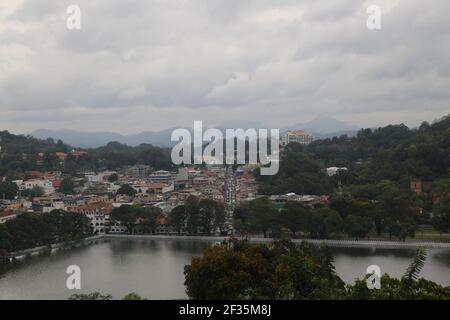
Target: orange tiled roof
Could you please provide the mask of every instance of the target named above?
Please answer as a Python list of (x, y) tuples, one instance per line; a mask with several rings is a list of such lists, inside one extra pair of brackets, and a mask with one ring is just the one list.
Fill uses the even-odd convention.
[(105, 202), (98, 202), (96, 203), (88, 204), (71, 207), (70, 210), (78, 212), (84, 210), (100, 210), (105, 213), (109, 213), (113, 210), (113, 206), (109, 203)]
[(7, 209), (7, 210), (0, 211), (0, 217), (5, 217), (10, 216), (16, 214), (11, 210)]
[(292, 131), (288, 131), (288, 133), (296, 135), (307, 135), (307, 133), (303, 130), (294, 130)]

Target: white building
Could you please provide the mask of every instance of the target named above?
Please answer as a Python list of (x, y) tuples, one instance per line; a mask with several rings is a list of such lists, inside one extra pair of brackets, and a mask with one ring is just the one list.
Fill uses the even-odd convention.
[(66, 205), (65, 207), (64, 201), (52, 201), (50, 205), (46, 206), (43, 207), (42, 210), (43, 213), (48, 213), (54, 210), (66, 210)]
[(20, 191), (27, 190), (31, 190), (33, 187), (38, 186), (43, 189), (45, 195), (49, 195), (55, 193), (55, 189), (52, 182), (48, 180), (35, 179), (31, 179), (26, 181), (20, 180), (12, 181), (16, 183)]
[(0, 224), (2, 224), (17, 217), (17, 214), (14, 212), (10, 210), (6, 210), (4, 211), (0, 211)]
[(301, 130), (298, 130), (294, 131), (288, 131), (285, 133), (281, 135), (281, 145), (284, 146), (289, 144), (290, 143), (298, 143), (303, 145), (307, 145), (313, 142), (313, 136), (306, 133), (305, 131)]
[(153, 183), (162, 183), (166, 184), (171, 185), (173, 181), (173, 178), (170, 172), (162, 170), (152, 173), (149, 177), (150, 181)]
[(332, 176), (336, 175), (339, 171), (345, 171), (349, 170), (345, 167), (330, 167), (326, 169), (327, 174), (328, 176)]
[(84, 205), (75, 207), (69, 209), (69, 211), (77, 212), (86, 215), (90, 219), (94, 234), (105, 234), (109, 231), (110, 225), (110, 214), (112, 210), (112, 206), (110, 204), (101, 203), (97, 204)]

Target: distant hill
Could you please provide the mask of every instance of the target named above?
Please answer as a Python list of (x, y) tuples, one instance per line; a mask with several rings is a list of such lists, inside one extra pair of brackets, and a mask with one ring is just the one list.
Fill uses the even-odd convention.
[(354, 125), (347, 124), (347, 123), (328, 116), (324, 116), (322, 115), (308, 122), (304, 123), (299, 123), (294, 125), (287, 128), (288, 130), (299, 129), (305, 130), (306, 132), (311, 133), (319, 137), (323, 137), (324, 136), (328, 137), (341, 133), (341, 134), (355, 132), (362, 128), (361, 127)]
[[(131, 146), (137, 146), (141, 144), (150, 144), (161, 147), (170, 147), (175, 144), (171, 141), (171, 134), (175, 128), (171, 128), (159, 131), (146, 131), (136, 134), (124, 135), (112, 132), (87, 132), (64, 129), (55, 130), (39, 129), (29, 134), (37, 139), (46, 139), (50, 137), (56, 141), (61, 140), (70, 145), (83, 148), (95, 148), (105, 145), (110, 142), (114, 141)], [(355, 136), (360, 127), (351, 125), (327, 116), (321, 116), (311, 121), (306, 123), (300, 123), (295, 125), (280, 129), (282, 132), (295, 129), (302, 129), (313, 135), (317, 139), (331, 138), (345, 134), (349, 136)], [(250, 122), (241, 121), (230, 123), (227, 125), (223, 125), (218, 129), (225, 130), (222, 128), (264, 128), (265, 126), (256, 122)]]
[(131, 146), (137, 146), (141, 144), (150, 144), (161, 147), (168, 147), (172, 145), (170, 138), (173, 129), (168, 129), (157, 132), (147, 131), (136, 134), (126, 135), (110, 132), (85, 132), (65, 129), (53, 130), (39, 129), (29, 134), (35, 138), (42, 139), (52, 138), (55, 140), (61, 140), (73, 146), (84, 148), (94, 148), (102, 146), (114, 141)]

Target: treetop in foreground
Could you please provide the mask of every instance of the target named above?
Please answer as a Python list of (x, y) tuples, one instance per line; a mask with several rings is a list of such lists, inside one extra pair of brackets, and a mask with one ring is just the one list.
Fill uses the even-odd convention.
[(287, 240), (283, 240), (267, 244), (252, 245), (245, 241), (233, 239), (219, 245), (209, 246), (204, 253), (203, 257), (193, 257), (190, 265), (185, 266), (185, 285), (188, 296), (193, 299), (210, 300), (235, 300), (245, 299), (254, 300), (258, 299), (281, 300), (328, 300), (343, 299), (384, 300), (388, 299), (403, 300), (419, 299), (450, 300), (450, 287), (444, 287), (433, 282), (419, 277), (420, 272), (424, 266), (426, 257), (423, 251), (418, 251), (413, 261), (402, 278), (398, 279), (393, 278), (386, 274), (381, 277), (381, 289), (369, 289), (367, 285), (367, 278), (359, 279), (352, 285), (346, 285), (335, 272), (332, 255), (327, 247), (314, 245), (306, 242), (297, 245)]

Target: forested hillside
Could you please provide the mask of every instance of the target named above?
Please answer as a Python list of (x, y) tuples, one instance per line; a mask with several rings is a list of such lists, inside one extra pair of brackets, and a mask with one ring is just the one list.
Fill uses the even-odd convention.
[[(170, 150), (153, 146), (149, 144), (143, 144), (136, 147), (131, 147), (116, 142), (112, 142), (103, 147), (91, 149), (86, 149), (87, 153), (75, 158), (69, 153), (65, 161), (61, 162), (55, 154), (57, 152), (70, 152), (73, 148), (59, 140), (56, 142), (52, 139), (42, 140), (36, 139), (30, 136), (16, 135), (12, 134), (7, 131), (2, 131), (0, 134), (0, 176), (4, 176), (13, 177), (21, 173), (32, 170), (60, 170), (66, 173), (73, 173), (77, 170), (84, 169), (94, 170), (103, 168), (108, 169), (115, 169), (123, 165), (145, 164), (153, 166), (156, 169), (169, 169), (171, 165), (170, 156)], [(39, 163), (39, 154), (43, 154), (41, 163)]]
[[(414, 235), (419, 225), (431, 225), (440, 232), (448, 232), (450, 228), (450, 115), (432, 124), (424, 123), (417, 129), (410, 129), (403, 125), (392, 125), (374, 130), (369, 129), (361, 130), (355, 138), (342, 137), (316, 141), (308, 146), (293, 144), (287, 146), (282, 154), (279, 174), (274, 176), (257, 176), (260, 183), (260, 193), (269, 195), (291, 193), (304, 194), (331, 195), (326, 207), (333, 211), (325, 212), (321, 206), (313, 208), (297, 208), (287, 204), (285, 209), (286, 217), (295, 217), (295, 219), (276, 220), (277, 215), (252, 215), (253, 211), (238, 207), (238, 217), (247, 221), (251, 230), (256, 229), (259, 233), (263, 230), (260, 226), (263, 219), (270, 221), (272, 226), (281, 226), (294, 231), (300, 231), (314, 237), (317, 225), (323, 227), (327, 235), (344, 234), (351, 237), (362, 238), (370, 234), (392, 236), (404, 239)], [(326, 172), (327, 167), (344, 167), (349, 170), (340, 170), (336, 175), (329, 177)], [(411, 180), (419, 181), (420, 189), (411, 190)], [(250, 203), (251, 208), (256, 207), (256, 203)], [(272, 227), (272, 232), (277, 230)]]
[[(404, 125), (392, 125), (374, 130), (370, 129), (363, 129), (353, 139), (345, 136), (316, 141), (308, 146), (293, 144), (287, 146), (283, 154), (279, 174), (275, 176), (260, 176), (262, 184), (261, 191), (266, 194), (273, 194), (291, 192), (321, 194), (332, 192), (337, 186), (337, 180), (345, 186), (373, 184), (379, 183), (384, 180), (389, 180), (401, 187), (408, 188), (411, 179), (420, 179), (430, 182), (450, 177), (450, 115), (430, 124), (425, 122), (417, 129), (410, 129)], [(328, 178), (323, 170), (327, 167), (348, 167), (348, 172), (342, 172), (336, 178)]]

